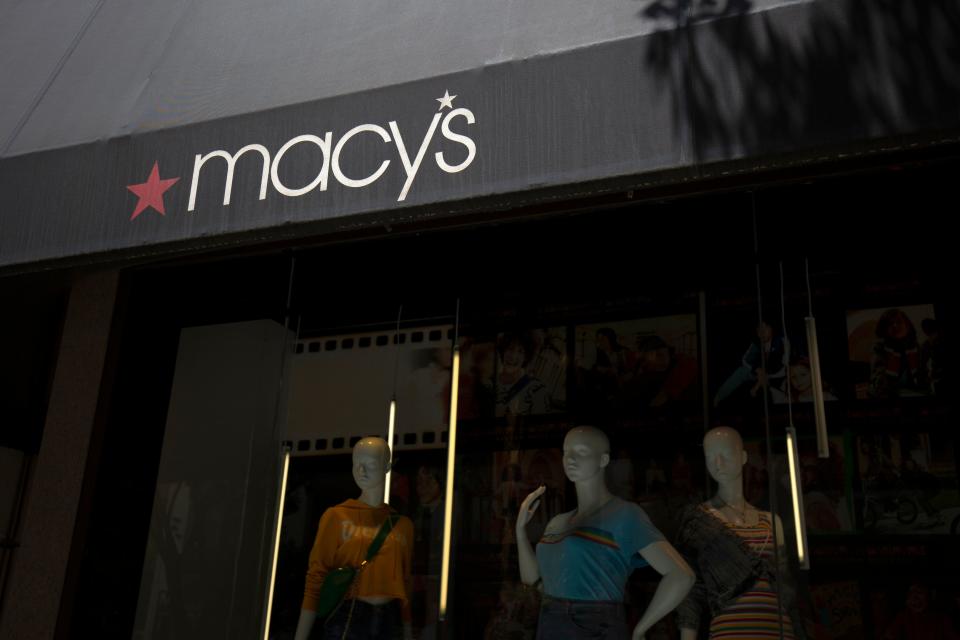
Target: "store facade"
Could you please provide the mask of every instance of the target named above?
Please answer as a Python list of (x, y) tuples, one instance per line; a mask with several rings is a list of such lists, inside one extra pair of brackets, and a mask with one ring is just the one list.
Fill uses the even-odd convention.
[[(636, 8), (648, 32), (331, 98), (0, 159), (3, 221), (0, 255), (10, 296), (29, 288), (58, 323), (40, 330), (30, 318), (9, 321), (12, 333), (29, 328), (50, 353), (29, 367), (34, 438), (13, 427), (6, 443), (31, 461), (5, 572), (2, 628), (33, 636), (69, 637), (92, 629), (111, 637), (294, 637), (309, 552), (323, 510), (354, 496), (349, 451), (362, 436), (387, 436), (391, 399), (397, 408), (390, 501), (414, 526), (407, 621), (416, 637), (534, 637), (541, 596), (520, 584), (514, 521), (521, 500), (540, 484), (548, 488), (530, 534), (539, 538), (548, 518), (576, 507), (575, 491), (563, 476), (563, 435), (576, 425), (596, 425), (611, 439), (606, 484), (619, 499), (640, 505), (667, 540), (678, 541), (682, 508), (712, 496), (702, 445), (704, 433), (723, 424), (744, 438), (744, 498), (782, 523), (783, 583), (796, 589), (796, 619), (813, 638), (877, 637), (911, 623), (946, 629), (956, 612), (954, 521), (960, 512), (947, 345), (953, 316), (951, 243), (935, 211), (946, 213), (957, 162), (959, 65), (950, 44), (959, 29), (956, 2), (904, 9), (875, 4), (806, 2), (756, 6), (653, 3)], [(460, 357), (450, 528), (445, 525), (453, 346)], [(635, 624), (658, 581), (648, 567), (626, 583), (627, 619)], [(827, 439), (816, 438), (813, 359), (819, 359)], [(892, 344), (878, 329), (891, 323), (912, 327), (910, 345)], [(669, 615), (648, 636), (676, 637), (679, 622)], [(790, 468), (797, 473), (805, 506), (796, 520)], [(817, 317), (818, 344), (807, 340), (806, 317)], [(789, 462), (787, 432), (797, 433), (796, 460)], [(440, 621), (444, 572), (448, 607)]]

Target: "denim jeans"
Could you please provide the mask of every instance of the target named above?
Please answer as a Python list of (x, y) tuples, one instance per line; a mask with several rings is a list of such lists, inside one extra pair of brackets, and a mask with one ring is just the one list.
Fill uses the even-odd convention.
[(374, 605), (358, 600), (347, 599), (327, 619), (324, 625), (322, 636), (323, 640), (400, 640), (403, 636), (400, 601), (393, 600), (383, 605)]
[(624, 606), (618, 602), (567, 600), (544, 595), (542, 601), (536, 638), (540, 640), (628, 640), (630, 636), (627, 630)]

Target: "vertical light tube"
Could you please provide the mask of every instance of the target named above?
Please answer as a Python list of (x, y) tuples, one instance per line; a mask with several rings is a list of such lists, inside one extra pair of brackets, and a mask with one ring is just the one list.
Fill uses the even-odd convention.
[(444, 530), (440, 589), (439, 618), (441, 622), (446, 619), (448, 600), (450, 565), (450, 552), (452, 533), (453, 497), (454, 487), (456, 443), (460, 355), (459, 347), (455, 345), (453, 349), (450, 407), (449, 415), (447, 468), (445, 492), (444, 521)]
[(807, 538), (805, 522), (805, 518), (800, 475), (798, 466), (799, 460), (796, 439), (796, 433), (794, 427), (788, 427), (787, 432), (787, 447), (794, 522), (798, 560), (801, 568), (809, 570), (809, 559), (807, 549)]
[[(394, 444), (396, 409), (396, 400), (394, 397), (390, 403), (389, 409), (388, 430), (387, 441), (391, 454), (391, 463), (392, 463)], [(387, 471), (385, 481), (384, 502), (389, 504), (390, 499), (392, 464), (390, 469)]]
[(817, 336), (815, 318), (809, 315), (805, 320), (810, 363), (811, 383), (812, 383), (818, 454), (819, 458), (829, 458), (829, 438), (827, 430), (822, 378), (819, 357)]
[(285, 448), (284, 452), (281, 483), (281, 487), (275, 531), (273, 553), (271, 568), (265, 623), (263, 636), (264, 640), (268, 640), (270, 628), (277, 566), (284, 508), (290, 457), (290, 450)]

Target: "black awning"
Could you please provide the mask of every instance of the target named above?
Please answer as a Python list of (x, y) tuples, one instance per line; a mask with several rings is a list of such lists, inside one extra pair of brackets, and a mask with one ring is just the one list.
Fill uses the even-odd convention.
[(955, 0), (907, 3), (844, 1), (785, 4), (758, 11), (746, 0), (713, 3), (661, 0), (637, 3), (637, 10), (667, 26), (649, 33), (565, 51), (284, 107), (0, 160), (0, 267), (258, 230), (610, 178), (676, 170), (678, 176), (697, 177), (707, 168), (733, 161), (752, 161), (757, 168), (798, 154), (843, 153), (918, 140), (930, 143), (958, 137), (960, 124), (960, 2)]

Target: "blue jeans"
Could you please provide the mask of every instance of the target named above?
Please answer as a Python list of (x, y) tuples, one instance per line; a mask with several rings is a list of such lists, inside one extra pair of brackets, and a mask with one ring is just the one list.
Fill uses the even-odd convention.
[(624, 606), (618, 602), (569, 600), (543, 595), (536, 638), (540, 640), (628, 640), (630, 636), (627, 630)]
[(324, 625), (322, 636), (323, 640), (400, 640), (403, 636), (400, 601), (393, 600), (383, 605), (374, 605), (358, 600), (347, 599), (327, 619)]

